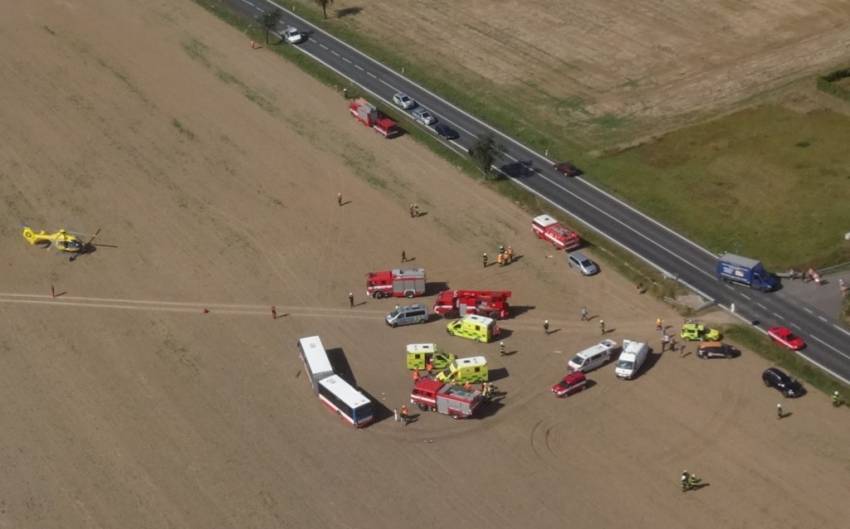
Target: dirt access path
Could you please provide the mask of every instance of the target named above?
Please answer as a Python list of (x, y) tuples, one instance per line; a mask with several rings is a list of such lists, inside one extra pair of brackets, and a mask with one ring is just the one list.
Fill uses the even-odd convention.
[[(606, 144), (675, 128), (698, 117), (722, 110), (764, 91), (785, 85), (791, 80), (823, 70), (845, 59), (850, 48), (850, 5), (841, 0), (753, 0), (746, 2), (683, 0), (672, 3), (658, 0), (523, 0), (417, 1), (346, 0), (333, 3), (334, 10), (351, 13), (331, 23), (347, 26), (391, 50), (397, 56), (456, 89), (474, 94), (494, 109), (504, 108), (518, 128), (536, 130), (545, 122), (547, 131), (560, 130), (567, 139)], [(304, 8), (315, 9), (313, 0), (296, 0)]]
[[(772, 416), (778, 394), (759, 386), (764, 363), (750, 353), (730, 362), (706, 362), (664, 353), (634, 382), (617, 382), (610, 366), (590, 375), (594, 387), (563, 402), (547, 393), (571, 353), (600, 339), (597, 324), (577, 321), (582, 304), (607, 321), (613, 338), (646, 339), (658, 348), (655, 316), (677, 323), (675, 315), (607, 270), (593, 279), (579, 278), (545, 244), (530, 237), (528, 216), (406, 138), (388, 141), (351, 120), (340, 97), (264, 50), (251, 50), (244, 38), (193, 4), (175, 0), (151, 3), (88, 1), (7, 5), (0, 27), (0, 240), (0, 330), (0, 528), (397, 528), (417, 520), (449, 520), (458, 525), (562, 527), (566, 520), (587, 527), (718, 527), (842, 527), (850, 512), (844, 498), (850, 442), (845, 413), (817, 394), (785, 405), (794, 415), (780, 422)], [(436, 341), (459, 354), (486, 354), (508, 397), (487, 418), (460, 423), (429, 414), (405, 429), (387, 418), (362, 431), (351, 430), (320, 406), (303, 377), (294, 341), (312, 333), (343, 352), (357, 382), (389, 409), (404, 402), (410, 383), (400, 355), (408, 342)], [(460, 288), (512, 288), (520, 316), (505, 322), (511, 356), (500, 358), (496, 347), (447, 338), (439, 321), (409, 329), (388, 329), (380, 319), (394, 302), (362, 301), (365, 272), (398, 264), (402, 248), (434, 281)], [(101, 230), (99, 250), (72, 263), (55, 252), (27, 246), (19, 234), (21, 221), (43, 229)], [(481, 268), (480, 253), (508, 243), (523, 257), (509, 268)], [(712, 483), (697, 493), (681, 495), (676, 479), (684, 467)], [(417, 202), (428, 215), (411, 220), (406, 205)], [(554, 334), (543, 335), (541, 320), (551, 319)], [(347, 308), (347, 291), (356, 293), (358, 307)], [(270, 305), (277, 305), (282, 317), (272, 321)], [(61, 296), (49, 298), (51, 284)]]

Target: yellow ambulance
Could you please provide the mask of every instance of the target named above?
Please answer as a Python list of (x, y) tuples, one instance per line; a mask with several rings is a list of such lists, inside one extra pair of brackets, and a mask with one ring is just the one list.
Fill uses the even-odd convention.
[(447, 332), (451, 335), (487, 343), (498, 337), (501, 331), (494, 319), (478, 315), (468, 315), (463, 318), (449, 323), (447, 327)]
[(407, 369), (412, 370), (417, 369), (424, 370), (429, 362), (434, 369), (440, 370), (446, 368), (449, 364), (455, 360), (455, 355), (445, 352), (433, 343), (419, 343), (417, 344), (408, 344), (406, 348), (406, 361)]
[(457, 359), (442, 371), (436, 375), (436, 379), (441, 382), (467, 383), (485, 382), (489, 379), (487, 362), (484, 356), (469, 357)]

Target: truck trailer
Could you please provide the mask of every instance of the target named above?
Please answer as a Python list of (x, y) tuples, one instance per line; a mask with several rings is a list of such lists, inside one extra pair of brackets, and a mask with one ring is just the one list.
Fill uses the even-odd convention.
[(367, 274), (367, 283), (366, 296), (378, 299), (385, 297), (404, 297), (411, 298), (424, 295), (426, 290), (425, 269), (393, 269), (391, 270), (375, 272)]
[(510, 308), (507, 300), (511, 295), (511, 291), (458, 290), (446, 290), (439, 293), (433, 307), (434, 313), (449, 318), (463, 317), (469, 314), (475, 314), (497, 319), (503, 319), (510, 316)]
[(716, 266), (716, 274), (718, 279), (729, 282), (733, 282), (743, 284), (755, 289), (767, 292), (775, 290), (780, 287), (780, 281), (778, 277), (766, 271), (760, 262), (750, 258), (740, 256), (733, 254), (727, 253), (719, 256)]
[(410, 396), (410, 402), (424, 411), (433, 411), (450, 416), (457, 419), (472, 417), (482, 400), (482, 393), (477, 390), (468, 390), (450, 384), (446, 384), (430, 378), (422, 377), (415, 383)]

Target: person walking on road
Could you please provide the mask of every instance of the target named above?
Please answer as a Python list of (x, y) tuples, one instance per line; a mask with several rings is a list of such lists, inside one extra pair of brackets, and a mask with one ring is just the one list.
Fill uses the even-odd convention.
[(588, 319), (588, 311), (586, 307), (582, 305), (580, 312), (581, 321), (587, 321)]
[(342, 195), (342, 193), (338, 193), (337, 196), (337, 198), (338, 206), (342, 206), (343, 202)]
[(348, 298), (350, 306), (350, 308), (353, 308), (354, 304), (354, 296), (352, 292), (349, 292), (348, 294)]
[(663, 321), (660, 317), (656, 319), (656, 330), (658, 331), (662, 331), (663, 329)]
[(407, 406), (406, 404), (401, 406), (400, 412), (400, 416), (403, 426), (407, 426), (409, 419), (409, 411)]
[(661, 353), (665, 352), (670, 342), (671, 337), (666, 332), (662, 335), (661, 348)]
[(409, 212), (410, 218), (414, 218), (415, 214), (414, 205), (412, 202), (409, 206)]
[(483, 253), (482, 256), (483, 269), (484, 267), (485, 269), (488, 265), (488, 258), (487, 253)]
[(777, 403), (776, 409), (777, 411), (777, 419), (783, 419), (785, 415), (782, 407), (781, 403)]
[(543, 324), (543, 328), (546, 335), (550, 334), (549, 333), (549, 322), (548, 320), (544, 320)]
[(405, 250), (402, 250), (401, 255), (401, 262), (403, 263), (407, 262), (407, 258)]
[(499, 346), (499, 352), (501, 356), (505, 356), (506, 352), (505, 344), (504, 341), (500, 341)]
[(603, 335), (606, 333), (605, 322), (604, 320), (600, 319), (599, 322), (601, 335)]
[(833, 407), (840, 407), (842, 403), (839, 391), (835, 390), (832, 395), (832, 403)]

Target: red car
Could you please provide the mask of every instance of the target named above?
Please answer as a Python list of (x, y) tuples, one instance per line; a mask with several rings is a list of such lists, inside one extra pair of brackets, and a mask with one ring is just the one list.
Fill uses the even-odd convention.
[(579, 169), (569, 161), (564, 161), (553, 165), (554, 169), (566, 176), (570, 177), (574, 177), (579, 176), (583, 174), (581, 170)]
[(584, 373), (580, 371), (577, 371), (566, 374), (561, 381), (552, 386), (551, 391), (558, 397), (564, 397), (570, 394), (583, 390), (587, 383)]
[(777, 343), (795, 351), (803, 349), (806, 345), (803, 339), (795, 335), (786, 327), (773, 327), (768, 330), (768, 336)]

